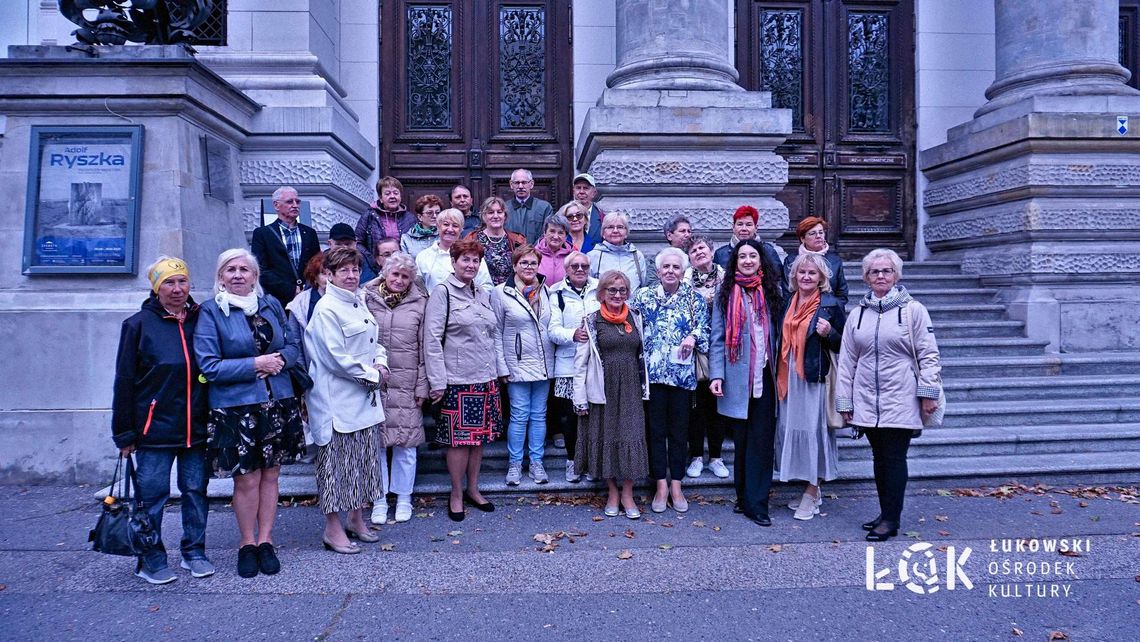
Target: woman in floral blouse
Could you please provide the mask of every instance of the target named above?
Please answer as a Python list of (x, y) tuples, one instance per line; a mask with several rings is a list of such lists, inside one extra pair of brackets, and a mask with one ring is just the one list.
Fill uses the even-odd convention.
[(663, 513), (670, 499), (675, 511), (683, 513), (689, 508), (681, 489), (681, 480), (685, 476), (688, 451), (688, 424), (693, 390), (698, 386), (694, 364), (694, 352), (707, 351), (709, 347), (707, 303), (682, 278), (689, 261), (685, 253), (676, 248), (666, 248), (655, 256), (659, 285), (637, 291), (633, 305), (643, 315), (645, 334), (644, 347), (649, 375), (650, 397), (647, 409), (647, 438), (650, 462), (650, 475), (656, 482), (656, 491), (651, 507), (654, 512)]

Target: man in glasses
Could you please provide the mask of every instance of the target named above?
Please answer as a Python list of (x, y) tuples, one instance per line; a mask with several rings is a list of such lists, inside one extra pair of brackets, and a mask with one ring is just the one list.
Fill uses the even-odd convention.
[(531, 192), (534, 186), (533, 174), (528, 170), (520, 168), (513, 172), (510, 179), (510, 187), (514, 197), (508, 201), (507, 208), (509, 229), (523, 235), (531, 246), (537, 243), (543, 232), (543, 224), (547, 216), (553, 214), (553, 209), (550, 203), (542, 199), (533, 196)]
[(299, 222), (301, 200), (295, 188), (282, 185), (273, 193), (272, 202), (278, 218), (270, 224), (254, 229), (251, 241), (251, 251), (259, 263), (260, 271), (260, 283), (264, 290), (278, 299), (284, 307), (304, 288), (303, 271), (309, 259), (320, 251), (320, 244), (316, 231), (312, 228)]

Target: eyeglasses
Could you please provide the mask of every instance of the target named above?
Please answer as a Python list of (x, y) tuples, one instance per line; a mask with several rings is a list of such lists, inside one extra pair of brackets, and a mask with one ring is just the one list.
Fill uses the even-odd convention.
[(625, 295), (629, 293), (628, 288), (624, 288), (608, 287), (610, 288), (605, 288), (605, 292), (611, 295)]
[(571, 264), (567, 266), (567, 269), (575, 271), (587, 271), (589, 268), (589, 264)]
[(609, 225), (603, 227), (603, 230), (619, 230), (617, 229), (623, 230), (628, 229), (626, 225)]
[(532, 180), (528, 180), (518, 181), (513, 180), (509, 182), (513, 186), (521, 186), (531, 184), (534, 182)]
[(573, 221), (574, 220), (579, 220), (585, 218), (585, 215), (581, 213), (574, 214), (567, 214), (566, 216), (567, 220)]
[(339, 276), (360, 275), (361, 273), (361, 269), (353, 266), (343, 267), (336, 270), (335, 274)]
[(540, 264), (535, 261), (524, 261), (520, 260), (518, 263), (518, 266), (523, 267), (536, 267)]
[(884, 269), (874, 269), (868, 270), (868, 274), (872, 277), (883, 276), (887, 276), (891, 275), (895, 273), (895, 268), (886, 268)]

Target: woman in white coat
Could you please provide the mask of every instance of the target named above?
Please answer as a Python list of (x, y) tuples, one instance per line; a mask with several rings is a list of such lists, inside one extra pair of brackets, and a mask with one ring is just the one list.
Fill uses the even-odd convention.
[(549, 336), (550, 297), (542, 276), (537, 271), (542, 258), (532, 246), (524, 244), (514, 250), (512, 257), (514, 275), (491, 291), (490, 302), (497, 321), (494, 334), (498, 377), (507, 384), (510, 403), (510, 417), (507, 433), (508, 465), (506, 484), (514, 486), (521, 482), (524, 440), (529, 446), (529, 476), (540, 485), (549, 481), (544, 465), (548, 384), (554, 370), (554, 348)]
[[(305, 344), (310, 358), (309, 373), (315, 383), (308, 396), (311, 429), (315, 443), (320, 446), (315, 463), (319, 505), (326, 518), (323, 541), (325, 548), (343, 554), (359, 553), (360, 549), (349, 538), (371, 543), (379, 540), (363, 519), (363, 507), (384, 499), (380, 425), (385, 418), (381, 400), (381, 391), (388, 377), (386, 351), (379, 342), (377, 326), (358, 289), (363, 257), (355, 248), (337, 248), (326, 253), (324, 267), (330, 278), (325, 294), (317, 304), (306, 328)], [(338, 512), (347, 512), (347, 530), (341, 523)]]
[(556, 433), (564, 436), (567, 457), (565, 473), (566, 482), (577, 483), (581, 478), (581, 472), (575, 464), (578, 419), (573, 406), (573, 386), (574, 362), (577, 345), (587, 341), (587, 333), (584, 322), (586, 315), (597, 311), (600, 305), (597, 296), (597, 280), (589, 277), (590, 264), (587, 255), (574, 250), (564, 258), (566, 278), (550, 289), (551, 313), (549, 331), (551, 339), (555, 346), (555, 361), (552, 391), (548, 404), (548, 423), (554, 423)]

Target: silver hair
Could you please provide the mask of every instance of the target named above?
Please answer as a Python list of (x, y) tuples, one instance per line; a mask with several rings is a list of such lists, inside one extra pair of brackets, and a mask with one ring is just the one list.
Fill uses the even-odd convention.
[(812, 253), (799, 253), (789, 267), (788, 274), (786, 275), (789, 291), (793, 293), (797, 291), (795, 276), (799, 266), (805, 263), (810, 263), (816, 267), (822, 278), (819, 287), (822, 292), (831, 292), (832, 288), (830, 282), (832, 272), (825, 259), (820, 255)]
[(629, 221), (627, 214), (621, 211), (616, 210), (607, 213), (603, 219), (602, 224), (603, 227), (612, 220), (620, 220), (628, 229)]
[(294, 187), (288, 186), (281, 186), (274, 191), (271, 199), (275, 202), (281, 200), (285, 193), (290, 191), (294, 193), (299, 195), (299, 193)]
[(533, 181), (533, 175), (531, 171), (524, 168), (520, 168), (515, 170), (512, 174), (519, 172), (523, 172), (526, 176), (526, 180)]
[(895, 251), (887, 248), (879, 248), (871, 250), (863, 259), (861, 267), (864, 280), (866, 279), (871, 263), (877, 260), (885, 258), (889, 260), (895, 270), (898, 279), (901, 279), (903, 275), (903, 261)]
[(565, 235), (570, 232), (569, 223), (567, 218), (559, 212), (555, 212), (545, 217), (542, 229), (544, 233), (551, 226), (560, 227)]
[(443, 210), (436, 215), (437, 227), (441, 221), (445, 219), (462, 227), (464, 223), (464, 216), (461, 210), (454, 208), (449, 208)]
[(589, 263), (589, 258), (587, 254), (584, 253), (577, 250), (573, 250), (564, 257), (563, 266), (565, 269), (571, 260), (579, 256), (585, 257)]
[(681, 259), (681, 266), (683, 271), (689, 267), (689, 260), (686, 254), (678, 248), (674, 247), (666, 247), (656, 254), (655, 261), (656, 270), (660, 270), (663, 260), (670, 255), (674, 255)]
[(690, 220), (685, 215), (677, 214), (670, 218), (663, 227), (664, 233), (667, 235), (676, 231), (677, 227), (683, 223), (692, 225)]
[(253, 272), (254, 286), (254, 291), (259, 297), (264, 295), (264, 291), (261, 286), (260, 282), (260, 269), (259, 264), (255, 256), (248, 250), (244, 248), (232, 248), (224, 251), (219, 255), (216, 267), (213, 293), (217, 294), (224, 289), (221, 274), (226, 265), (237, 258), (243, 258), (251, 267)]
[(414, 278), (416, 274), (416, 268), (414, 259), (409, 254), (402, 252), (396, 252), (387, 258), (382, 269), (382, 274), (385, 278), (395, 269), (403, 269), (408, 271)]

